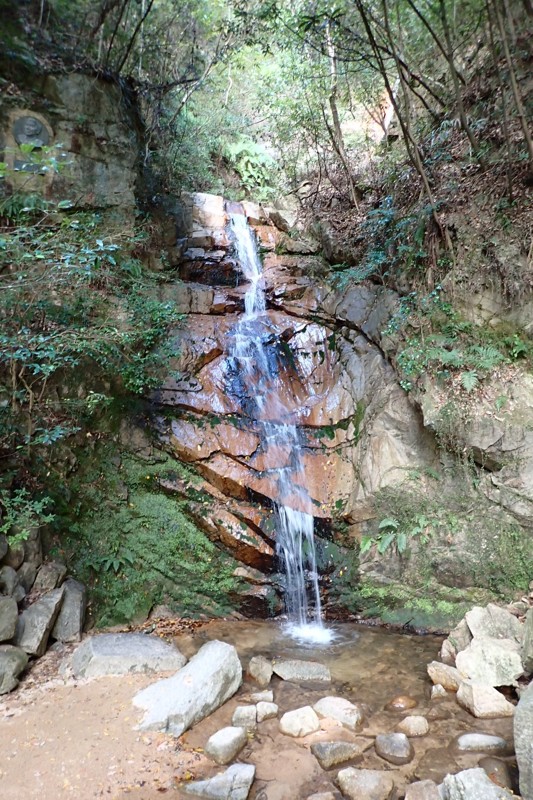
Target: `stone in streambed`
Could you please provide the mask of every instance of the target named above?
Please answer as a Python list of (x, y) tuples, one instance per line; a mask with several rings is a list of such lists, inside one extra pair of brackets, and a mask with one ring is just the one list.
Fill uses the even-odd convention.
[(351, 730), (355, 730), (362, 725), (364, 717), (360, 707), (343, 698), (331, 696), (320, 699), (313, 707), (319, 717), (332, 719), (340, 723), (347, 728)]
[(413, 783), (406, 787), (405, 800), (441, 800), (441, 796), (437, 784), (431, 780), (424, 780)]
[(493, 783), (482, 768), (473, 768), (451, 775), (447, 775), (444, 779), (440, 787), (440, 791), (442, 800), (512, 800), (513, 795), (505, 789)]
[(219, 765), (224, 765), (230, 762), (241, 750), (247, 742), (247, 733), (243, 727), (226, 727), (218, 731), (210, 737), (205, 747), (205, 753)]
[(255, 705), (243, 705), (236, 707), (232, 717), (232, 725), (238, 727), (242, 727), (248, 731), (252, 731), (255, 730), (257, 722), (257, 710)]
[(262, 702), (257, 703), (256, 709), (257, 711), (257, 722), (261, 722), (268, 719), (276, 717), (278, 713), (278, 705), (274, 703), (260, 701)]
[(180, 785), (180, 789), (185, 793), (214, 800), (247, 800), (255, 775), (255, 766), (246, 764), (234, 764), (225, 771), (209, 779), (201, 781), (195, 781)]
[(134, 673), (148, 673), (177, 670), (184, 666), (186, 659), (177, 648), (149, 635), (137, 633), (120, 633), (118, 634), (100, 634), (87, 638), (74, 652), (72, 659), (72, 671), (75, 678), (92, 678), (122, 675)]
[(363, 755), (364, 751), (358, 744), (349, 742), (319, 742), (311, 745), (311, 751), (323, 769), (327, 769), (341, 763), (359, 758)]
[(338, 784), (344, 796), (350, 800), (384, 800), (389, 800), (394, 790), (394, 782), (389, 772), (374, 770), (347, 768), (338, 773), (337, 778)]
[(425, 736), (429, 730), (429, 725), (427, 719), (419, 715), (414, 716), (406, 716), (397, 726), (397, 731), (403, 733), (409, 737), (418, 737)]
[(476, 717), (488, 719), (511, 716), (514, 714), (515, 708), (502, 694), (492, 687), (478, 684), (468, 681), (463, 681), (460, 686), (457, 693), (457, 700), (460, 705)]
[(427, 672), (434, 685), (442, 685), (446, 690), (455, 691), (458, 689), (462, 679), (460, 672), (456, 668), (436, 661), (432, 661), (427, 666)]
[(413, 698), (404, 695), (400, 695), (395, 697), (386, 704), (385, 710), (398, 711), (406, 710), (413, 708), (417, 706), (417, 701)]
[(64, 592), (63, 587), (49, 592), (40, 599), (28, 607), (19, 617), (14, 643), (30, 655), (42, 656), (46, 649), (49, 636), (59, 612)]
[(513, 786), (513, 782), (509, 768), (506, 762), (501, 759), (490, 756), (479, 759), (478, 766), (484, 769), (490, 780), (497, 785), (512, 790)]
[(410, 762), (414, 756), (414, 750), (407, 736), (403, 733), (390, 733), (388, 734), (379, 734), (375, 740), (375, 750), (378, 755), (390, 763), (397, 765), (402, 765)]
[(456, 741), (455, 746), (458, 751), (467, 752), (500, 753), (508, 753), (510, 748), (506, 740), (501, 737), (480, 732), (464, 733), (458, 737)]
[(261, 691), (263, 692), (251, 693), (250, 698), (251, 702), (257, 704), (261, 702), (272, 703), (274, 698), (273, 691), (271, 690)]
[(147, 712), (139, 728), (143, 729), (166, 731), (177, 737), (194, 724), (210, 714), (235, 694), (242, 681), (242, 668), (235, 648), (231, 645), (216, 640), (203, 645), (189, 663), (170, 678), (161, 680), (143, 690), (134, 697), (133, 703)]
[(0, 596), (0, 642), (8, 641), (14, 637), (18, 618), (18, 607), (17, 603), (13, 597), (4, 596)]
[(499, 686), (512, 685), (523, 672), (523, 668), (520, 653), (520, 645), (513, 639), (503, 639), (497, 640), (484, 637), (474, 638), (469, 646), (464, 650), (457, 654), (456, 661), (458, 670), (466, 677), (476, 683), (494, 687)]
[(320, 726), (319, 718), (313, 709), (309, 705), (286, 713), (280, 718), (280, 730), (283, 734), (294, 737), (302, 737), (315, 732), (319, 730)]
[(447, 691), (441, 684), (437, 684), (432, 687), (431, 692), (431, 700), (440, 699), (447, 697)]
[(331, 792), (327, 791), (328, 792), (319, 792), (307, 797), (307, 800), (336, 800), (336, 796)]
[(275, 662), (273, 665), (273, 672), (284, 680), (299, 682), (331, 682), (331, 677), (330, 670), (324, 665), (318, 662), (291, 659)]
[(248, 667), (248, 673), (260, 687), (266, 687), (270, 682), (272, 676), (273, 670), (271, 662), (266, 659), (265, 657), (260, 655), (261, 656), (255, 656), (251, 658)]
[(486, 608), (476, 606), (466, 613), (465, 619), (469, 629), (473, 637), (487, 637), (495, 639), (503, 639), (512, 638), (519, 642), (523, 639), (523, 627), (517, 618), (506, 609), (491, 603), (489, 603)]
[(18, 677), (28, 663), (28, 656), (25, 651), (18, 647), (10, 645), (0, 645), (0, 695), (12, 691), (18, 684)]

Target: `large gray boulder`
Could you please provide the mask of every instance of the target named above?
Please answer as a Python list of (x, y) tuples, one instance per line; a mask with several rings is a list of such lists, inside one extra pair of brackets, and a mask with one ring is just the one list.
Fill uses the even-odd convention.
[(4, 565), (0, 569), (0, 594), (7, 595), (13, 597), (18, 604), (25, 597), (26, 593), (25, 589), (21, 584), (20, 578), (17, 571), (11, 566)]
[(488, 637), (498, 639), (507, 639), (511, 638), (520, 643), (523, 635), (523, 629), (521, 624), (517, 618), (506, 609), (494, 604), (488, 604), (486, 608), (477, 606), (473, 607), (465, 616), (466, 622), (473, 637)]
[(299, 682), (331, 682), (331, 676), (329, 668), (318, 662), (290, 659), (277, 661), (273, 665), (273, 672), (284, 680)]
[(134, 673), (154, 673), (181, 669), (187, 660), (177, 648), (154, 637), (139, 633), (120, 633), (116, 634), (102, 634), (89, 637), (76, 649), (72, 657), (71, 668), (75, 678), (92, 678), (124, 675)]
[(86, 607), (86, 588), (83, 584), (73, 579), (69, 579), (63, 584), (64, 592), (64, 596), (62, 605), (51, 634), (54, 639), (61, 642), (73, 642), (80, 641), (83, 629)]
[(516, 755), (519, 771), (520, 791), (524, 800), (533, 800), (533, 680), (521, 695), (514, 717), (514, 739)]
[(493, 783), (482, 768), (473, 768), (451, 775), (447, 775), (440, 787), (440, 791), (442, 800), (512, 800), (513, 794), (505, 789)]
[(246, 764), (234, 764), (225, 771), (207, 780), (191, 782), (180, 786), (181, 790), (188, 794), (209, 798), (213, 800), (247, 800), (255, 775), (255, 766)]
[(213, 641), (204, 645), (185, 667), (181, 669), (173, 676), (151, 685), (136, 695), (133, 701), (134, 705), (145, 710), (145, 715), (140, 725), (141, 729), (167, 731), (176, 736), (180, 736), (187, 729), (214, 711), (234, 694), (242, 683), (242, 668), (235, 648), (231, 645), (218, 641)]
[(464, 681), (460, 686), (456, 696), (458, 703), (476, 717), (486, 719), (512, 716), (515, 711), (515, 707), (495, 688), (481, 684), (477, 684), (470, 681)]
[(18, 607), (17, 603), (13, 597), (5, 596), (0, 596), (0, 642), (9, 641), (14, 637), (18, 618)]
[(40, 599), (28, 607), (19, 617), (14, 643), (30, 655), (40, 656), (44, 654), (47, 646), (49, 636), (59, 612), (64, 592), (63, 587), (49, 592)]
[(18, 685), (18, 676), (24, 669), (28, 662), (28, 655), (20, 648), (10, 645), (0, 645), (0, 695), (9, 692)]
[(60, 586), (63, 582), (67, 573), (67, 566), (59, 562), (52, 561), (43, 563), (39, 569), (34, 584), (33, 588), (40, 591), (47, 590), (51, 590)]
[(512, 685), (523, 672), (522, 662), (520, 652), (520, 646), (515, 639), (496, 639), (485, 637), (475, 637), (467, 648), (457, 654), (456, 663), (459, 672), (476, 683), (494, 687)]

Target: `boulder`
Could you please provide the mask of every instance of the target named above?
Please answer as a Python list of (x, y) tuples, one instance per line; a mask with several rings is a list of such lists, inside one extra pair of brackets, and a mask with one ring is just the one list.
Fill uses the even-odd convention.
[(170, 678), (159, 681), (143, 690), (134, 697), (134, 705), (145, 710), (145, 715), (139, 728), (166, 731), (178, 737), (191, 726), (210, 714), (235, 694), (242, 681), (242, 668), (235, 648), (231, 645), (215, 640), (203, 645), (189, 663)]
[(89, 637), (74, 651), (71, 664), (73, 675), (77, 678), (92, 678), (123, 675), (135, 673), (150, 673), (180, 669), (186, 663), (186, 659), (176, 647), (168, 644), (155, 637), (139, 633), (109, 633)]
[(485, 733), (475, 732), (461, 734), (457, 739), (455, 746), (458, 751), (467, 752), (474, 752), (495, 753), (508, 754), (510, 749), (509, 744), (501, 737)]
[(516, 710), (514, 722), (514, 741), (519, 774), (520, 791), (524, 800), (533, 800), (533, 680), (521, 695)]
[(523, 673), (523, 668), (520, 653), (520, 646), (515, 639), (495, 639), (482, 636), (474, 638), (468, 647), (456, 655), (457, 668), (461, 674), (476, 683), (494, 687), (498, 686), (513, 685), (518, 677)]
[(0, 533), (0, 561), (3, 559), (6, 554), (8, 550), (8, 544), (6, 535), (4, 533)]
[(0, 593), (6, 595), (13, 597), (18, 604), (25, 596), (26, 592), (23, 586), (21, 586), (20, 578), (17, 571), (12, 567), (5, 565), (0, 568)]
[(268, 702), (259, 702), (256, 707), (257, 711), (257, 722), (261, 722), (268, 719), (276, 717), (278, 713), (278, 705), (274, 703)]
[(34, 528), (29, 531), (28, 537), (23, 541), (24, 555), (24, 563), (29, 562), (35, 565), (37, 570), (42, 563), (43, 559), (41, 529), (39, 528)]
[(510, 716), (514, 714), (515, 708), (502, 694), (492, 687), (474, 683), (470, 681), (465, 681), (461, 683), (456, 696), (460, 705), (467, 710), (477, 718), (496, 718)]
[(30, 655), (40, 656), (44, 654), (47, 646), (49, 636), (59, 612), (64, 592), (63, 588), (52, 590), (28, 607), (19, 617), (14, 643)]
[(280, 720), (280, 731), (284, 734), (293, 737), (302, 737), (315, 732), (320, 728), (319, 718), (313, 709), (310, 705), (284, 713)]
[(276, 661), (273, 665), (273, 672), (284, 680), (299, 682), (331, 682), (331, 676), (329, 668), (322, 664), (317, 662), (292, 659)]
[(355, 730), (362, 725), (364, 717), (360, 707), (343, 698), (331, 696), (323, 698), (316, 703), (313, 707), (318, 716), (322, 718), (329, 718), (341, 723), (342, 725), (351, 730)]
[(454, 629), (450, 633), (441, 646), (440, 657), (440, 661), (455, 667), (455, 661), (457, 653), (465, 649), (470, 643), (472, 639), (472, 634), (465, 619), (462, 619)]
[(442, 800), (512, 800), (513, 794), (502, 787), (498, 786), (490, 780), (485, 771), (481, 768), (473, 768), (451, 775), (447, 775), (440, 787), (441, 796)]
[(404, 800), (441, 800), (441, 798), (437, 784), (431, 780), (421, 780), (407, 786)]
[(434, 685), (438, 684), (442, 686), (447, 690), (452, 691), (457, 691), (462, 679), (460, 672), (456, 668), (436, 661), (428, 663), (427, 670), (428, 674)]
[(24, 561), (17, 571), (17, 575), (19, 579), (20, 584), (24, 589), (27, 594), (32, 589), (38, 570), (38, 566), (36, 562), (30, 561)]
[(376, 752), (380, 757), (393, 764), (398, 765), (409, 763), (414, 758), (414, 751), (412, 745), (407, 736), (403, 733), (390, 733), (386, 734), (379, 734), (375, 740), (375, 748)]
[(486, 608), (476, 606), (466, 613), (465, 619), (469, 629), (473, 637), (486, 637), (500, 639), (505, 639), (514, 638), (517, 642), (521, 641), (523, 634), (523, 629), (521, 624), (517, 618), (506, 609), (494, 604), (488, 604)]
[(18, 647), (11, 645), (0, 645), (0, 695), (12, 691), (18, 684), (18, 677), (28, 663), (28, 656), (25, 651)]
[(67, 568), (63, 563), (53, 561), (43, 563), (39, 569), (34, 584), (34, 589), (40, 591), (48, 591), (56, 588), (62, 584), (67, 572)]
[(209, 779), (201, 781), (195, 781), (180, 785), (180, 789), (187, 794), (218, 800), (247, 800), (255, 775), (255, 766), (246, 764), (234, 764), (225, 771)]
[(533, 607), (526, 613), (524, 636), (523, 642), (522, 659), (525, 671), (529, 674), (533, 673)]
[(248, 667), (248, 673), (259, 687), (266, 687), (270, 682), (273, 670), (271, 662), (267, 660), (263, 655), (251, 657)]
[(338, 784), (344, 796), (350, 800), (384, 800), (389, 800), (394, 790), (394, 781), (390, 773), (378, 770), (347, 768), (338, 772), (337, 778)]
[(18, 607), (17, 603), (13, 597), (5, 596), (0, 596), (0, 642), (9, 641), (14, 637), (18, 618)]
[(22, 543), (14, 544), (12, 543), (8, 545), (8, 549), (3, 558), (3, 565), (8, 566), (16, 570), (20, 567), (24, 559), (24, 547)]
[(83, 629), (86, 607), (86, 588), (82, 583), (70, 578), (63, 584), (64, 592), (63, 602), (51, 634), (52, 638), (61, 642), (73, 642), (80, 641)]
[(427, 720), (425, 717), (418, 715), (406, 716), (397, 726), (397, 731), (403, 733), (409, 737), (418, 737), (425, 736), (429, 731), (429, 725)]
[(241, 727), (248, 731), (252, 731), (255, 730), (257, 722), (257, 709), (255, 705), (242, 705), (235, 708), (232, 718), (232, 726)]
[(205, 747), (205, 753), (219, 765), (224, 765), (230, 762), (242, 749), (247, 741), (247, 734), (245, 729), (240, 727), (226, 727), (213, 734), (209, 739)]
[(363, 754), (364, 750), (360, 745), (356, 743), (335, 741), (337, 742), (318, 742), (311, 745), (311, 751), (323, 769), (328, 769), (341, 763), (354, 760), (360, 758)]

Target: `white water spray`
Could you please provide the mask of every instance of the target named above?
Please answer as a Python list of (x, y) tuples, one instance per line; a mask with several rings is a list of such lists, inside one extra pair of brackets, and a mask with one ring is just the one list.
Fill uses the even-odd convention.
[[(240, 397), (245, 412), (258, 423), (264, 448), (277, 448), (289, 454), (287, 466), (270, 469), (270, 477), (277, 479), (278, 497), (275, 506), (277, 539), (276, 547), (285, 569), (285, 600), (288, 617), (288, 632), (295, 637), (317, 642), (328, 642), (332, 633), (324, 627), (322, 620), (313, 528), (312, 504), (307, 492), (293, 482), (293, 475), (302, 471), (302, 449), (298, 431), (282, 401), (280, 390), (280, 375), (283, 365), (279, 349), (277, 332), (266, 312), (266, 306), (262, 268), (253, 234), (243, 214), (232, 214), (231, 226), (240, 267), (248, 285), (244, 300), (245, 310), (232, 332), (233, 345), (230, 351), (232, 391)], [(286, 503), (296, 500), (299, 510)]]

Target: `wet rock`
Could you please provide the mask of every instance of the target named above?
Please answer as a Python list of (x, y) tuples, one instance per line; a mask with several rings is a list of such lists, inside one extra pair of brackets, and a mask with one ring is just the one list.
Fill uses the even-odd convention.
[(250, 699), (252, 703), (258, 704), (262, 702), (269, 703), (273, 703), (274, 695), (272, 690), (266, 690), (264, 691), (250, 694)]
[(380, 757), (393, 764), (398, 765), (409, 763), (414, 758), (414, 751), (410, 741), (404, 733), (389, 733), (387, 734), (379, 734), (375, 740), (375, 748), (376, 752)]
[(63, 602), (51, 634), (52, 638), (64, 643), (69, 642), (79, 642), (81, 639), (86, 608), (86, 587), (81, 583), (73, 579), (69, 579), (63, 584), (64, 592)]
[(522, 662), (520, 655), (520, 645), (513, 639), (501, 639), (497, 640), (484, 637), (475, 637), (469, 646), (457, 655), (456, 662), (459, 671), (474, 682), (494, 687), (499, 686), (512, 685), (523, 672)]
[(0, 642), (9, 641), (14, 637), (18, 618), (18, 606), (13, 597), (5, 596), (0, 596)]
[(441, 684), (437, 684), (432, 687), (431, 692), (431, 700), (440, 699), (447, 697), (447, 691)]
[(255, 705), (242, 705), (236, 707), (232, 717), (232, 726), (241, 727), (249, 731), (255, 730), (257, 722), (257, 710)]
[(440, 747), (427, 750), (414, 768), (414, 776), (418, 781), (427, 780), (431, 780), (440, 783), (447, 774), (459, 770), (459, 766), (452, 756), (448, 747)]
[(257, 722), (261, 722), (267, 719), (273, 718), (277, 716), (278, 712), (278, 705), (274, 703), (260, 701), (262, 702), (257, 703), (256, 710), (257, 708)]
[(270, 682), (272, 676), (273, 670), (271, 662), (262, 655), (251, 657), (248, 667), (248, 673), (260, 687), (266, 687)]
[(520, 790), (524, 800), (533, 800), (533, 681), (522, 694), (517, 706), (514, 722), (514, 742), (519, 772)]
[(526, 615), (523, 645), (522, 656), (522, 660), (526, 673), (533, 673), (533, 608), (530, 608)]
[(394, 789), (394, 782), (390, 773), (377, 770), (371, 770), (350, 768), (346, 768), (338, 773), (337, 780), (340, 788), (344, 796), (350, 800), (390, 800)]
[(311, 706), (306, 706), (286, 713), (280, 718), (280, 730), (283, 734), (294, 737), (301, 737), (317, 731), (320, 727), (319, 718)]
[(455, 668), (437, 661), (433, 661), (428, 664), (427, 669), (428, 674), (434, 685), (438, 684), (444, 687), (444, 689), (451, 691), (457, 691), (462, 679), (460, 672)]
[(478, 718), (495, 718), (511, 716), (514, 714), (515, 708), (502, 694), (492, 687), (473, 683), (469, 681), (463, 681), (460, 686), (457, 693), (457, 700), (462, 707)]
[(410, 784), (406, 789), (405, 800), (441, 800), (441, 798), (437, 784), (431, 780), (423, 780)]
[(284, 680), (299, 682), (331, 682), (331, 676), (329, 668), (324, 665), (317, 662), (291, 659), (293, 660), (286, 660), (278, 661), (273, 664), (273, 672)]
[(409, 709), (413, 708), (417, 706), (417, 701), (409, 696), (400, 695), (394, 698), (387, 703), (385, 707), (386, 710), (400, 711)]
[(49, 636), (59, 612), (64, 592), (63, 587), (49, 592), (40, 599), (28, 607), (19, 617), (14, 643), (30, 655), (41, 656), (45, 652)]
[(153, 684), (136, 695), (133, 701), (134, 705), (145, 710), (145, 715), (139, 727), (143, 729), (166, 731), (178, 737), (191, 726), (213, 712), (236, 692), (242, 681), (242, 668), (235, 648), (231, 645), (216, 640), (203, 645), (189, 663), (170, 678), (164, 679)]
[(120, 633), (116, 634), (100, 634), (87, 638), (73, 653), (71, 667), (75, 678), (94, 678), (112, 675), (123, 675), (135, 673), (152, 673), (162, 671), (178, 670), (186, 663), (186, 659), (176, 647), (168, 644), (157, 638), (139, 633)]
[(466, 613), (465, 619), (469, 629), (473, 637), (486, 637), (498, 639), (504, 639), (513, 638), (518, 642), (522, 641), (523, 633), (523, 627), (516, 617), (507, 610), (494, 604), (488, 604), (486, 608), (476, 606)]
[[(441, 703), (433, 706), (427, 713), (426, 718), (430, 721), (439, 721), (447, 719), (450, 719), (453, 715), (449, 708), (444, 707)], [(433, 687), (434, 689), (439, 687)]]
[(490, 780), (497, 785), (512, 790), (513, 788), (513, 782), (509, 768), (505, 761), (500, 759), (488, 756), (480, 759), (479, 766), (484, 769)]
[(316, 793), (308, 797), (307, 800), (336, 800), (336, 796), (331, 792), (322, 792)]
[(465, 649), (470, 643), (472, 639), (472, 634), (465, 619), (462, 619), (454, 629), (450, 633), (443, 643), (440, 654), (442, 662), (454, 666), (457, 653)]
[(241, 727), (226, 727), (213, 734), (206, 743), (205, 750), (206, 754), (215, 761), (218, 765), (225, 765), (235, 758), (247, 742), (247, 734), (245, 729)]
[(209, 779), (201, 781), (195, 781), (180, 785), (181, 791), (192, 795), (220, 800), (247, 800), (255, 775), (255, 766), (246, 764), (234, 764), (225, 771)]
[(313, 707), (318, 716), (322, 718), (330, 718), (340, 723), (345, 727), (351, 730), (355, 730), (362, 725), (364, 717), (360, 707), (343, 698), (331, 696), (323, 698), (316, 703)]
[(427, 719), (422, 716), (417, 715), (415, 716), (406, 716), (397, 726), (397, 731), (403, 733), (408, 737), (418, 737), (425, 736), (429, 731), (429, 725)]
[(311, 751), (323, 769), (327, 769), (344, 762), (354, 760), (361, 757), (364, 751), (358, 744), (349, 742), (319, 742), (311, 745)]
[(0, 695), (12, 691), (18, 684), (18, 677), (28, 663), (28, 656), (26, 652), (20, 648), (12, 645), (0, 645)]
[(473, 732), (460, 735), (457, 740), (455, 746), (458, 751), (469, 752), (500, 753), (508, 753), (510, 748), (506, 740), (501, 737), (484, 733)]
[(58, 587), (61, 585), (67, 573), (67, 568), (65, 565), (58, 562), (45, 562), (40, 567), (37, 574), (33, 589), (40, 591), (49, 591)]
[(485, 771), (481, 768), (475, 768), (462, 771), (453, 775), (447, 775), (442, 783), (440, 788), (442, 800), (512, 800), (513, 795), (505, 789), (497, 786), (490, 780)]

